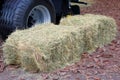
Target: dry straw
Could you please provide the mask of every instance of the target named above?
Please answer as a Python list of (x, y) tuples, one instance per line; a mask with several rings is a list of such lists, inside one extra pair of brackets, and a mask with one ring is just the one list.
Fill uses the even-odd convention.
[(42, 25), (36, 25), (35, 27), (25, 30), (21, 30), (23, 31), (18, 30), (10, 35), (8, 39), (7, 39), (3, 49), (5, 62), (7, 65), (11, 64), (15, 64), (19, 65), (26, 70), (31, 71), (39, 71), (48, 72), (56, 69), (66, 67), (64, 66), (69, 65), (79, 60), (80, 58), (81, 53), (82, 53), (85, 51), (91, 52), (92, 51), (99, 46), (101, 46), (108, 43), (112, 40), (114, 39), (116, 32), (116, 26), (115, 22), (112, 18), (104, 17), (106, 16), (88, 15), (84, 15), (82, 16), (75, 16), (71, 18), (62, 20), (61, 25), (46, 24)]
[(100, 47), (104, 45), (109, 43), (115, 38), (117, 30), (116, 31), (117, 26), (115, 20), (112, 18), (101, 15), (85, 14), (86, 15), (77, 16), (65, 18), (61, 20), (61, 25), (64, 25), (77, 27), (81, 26), (85, 27), (86, 26), (90, 26), (86, 28), (85, 29), (84, 33), (84, 37), (85, 45), (84, 50), (89, 52), (93, 52), (97, 47)]

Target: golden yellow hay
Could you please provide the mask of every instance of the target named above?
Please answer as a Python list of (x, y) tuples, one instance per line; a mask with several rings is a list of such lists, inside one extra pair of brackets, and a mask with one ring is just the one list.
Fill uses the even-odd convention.
[(12, 64), (17, 64), (19, 65), (26, 70), (31, 71), (38, 71), (48, 72), (56, 69), (66, 67), (64, 66), (69, 65), (79, 60), (80, 59), (80, 55), (84, 52), (91, 52), (97, 48), (99, 46), (101, 46), (108, 43), (112, 40), (113, 40), (116, 34), (116, 26), (115, 21), (111, 18), (105, 17), (105, 16), (89, 15), (85, 15), (81, 16), (75, 16), (71, 18), (62, 20), (61, 25), (46, 24), (42, 25), (36, 25), (36, 26), (26, 30), (21, 30), (23, 31), (18, 30), (11, 34), (4, 44), (3, 53), (4, 51), (4, 60), (7, 65)]
[[(41, 71), (50, 71), (54, 69), (63, 67), (66, 65), (68, 65), (74, 61), (79, 60), (80, 55), (83, 51), (84, 46), (83, 37), (83, 32), (82, 27), (76, 28), (75, 28), (72, 26), (58, 26), (50, 24), (46, 25), (38, 25), (35, 27), (27, 30), (19, 31), (14, 32), (13, 34), (9, 36), (9, 37), (4, 45), (4, 51), (5, 63), (8, 64), (19, 64), (27, 70), (34, 70), (35, 67), (36, 71), (38, 69)], [(14, 57), (9, 56), (12, 55), (13, 55), (14, 53)], [(9, 49), (8, 47), (9, 45)], [(12, 58), (12, 62), (11, 60)]]
[(84, 32), (85, 36), (84, 34), (85, 48), (84, 47), (85, 51), (91, 52), (95, 50), (98, 47), (100, 47), (104, 45), (109, 43), (115, 38), (117, 30), (116, 28), (117, 26), (115, 20), (112, 18), (101, 15), (86, 14), (84, 15), (80, 15), (82, 16), (78, 15), (73, 17), (63, 18), (61, 21), (61, 25), (73, 26), (75, 27), (84, 26), (82, 27), (87, 26), (91, 26), (87, 28), (86, 29)]

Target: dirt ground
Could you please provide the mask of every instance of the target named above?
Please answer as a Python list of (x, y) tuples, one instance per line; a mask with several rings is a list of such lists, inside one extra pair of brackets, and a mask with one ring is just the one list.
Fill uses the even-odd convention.
[[(88, 7), (82, 8), (81, 9), (81, 14), (91, 13), (94, 14), (100, 14), (113, 17), (116, 21), (118, 26), (118, 32), (115, 40), (113, 40), (110, 44), (106, 45), (102, 48), (95, 49), (97, 50), (91, 54), (87, 54), (86, 52), (82, 55), (82, 59), (74, 64), (63, 69), (58, 70), (50, 73), (33, 73), (35, 74), (25, 72), (22, 70), (17, 68), (17, 66), (12, 66), (4, 67), (2, 56), (2, 47), (0, 47), (0, 80), (120, 80), (120, 4), (119, 0), (94, 0), (97, 2), (93, 5)], [(0, 41), (0, 46), (2, 43), (2, 41)]]

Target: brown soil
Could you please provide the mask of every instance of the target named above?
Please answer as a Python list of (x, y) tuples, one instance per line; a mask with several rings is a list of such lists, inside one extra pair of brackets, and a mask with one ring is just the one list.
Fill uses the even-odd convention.
[[(20, 69), (16, 69), (16, 67), (8, 66), (10, 67), (4, 68), (4, 66), (2, 56), (2, 47), (0, 47), (0, 73), (0, 80), (120, 80), (120, 15), (119, 17), (120, 11), (120, 4), (119, 0), (95, 0), (96, 2), (93, 6), (87, 7), (81, 9), (81, 14), (91, 13), (94, 14), (100, 14), (113, 17), (116, 21), (118, 25), (118, 31), (116, 39), (111, 42), (110, 44), (106, 45), (102, 48), (98, 48), (96, 51), (91, 54), (84, 53), (82, 56), (82, 59), (78, 62), (70, 66), (67, 66), (66, 68), (52, 72), (53, 73), (41, 73), (33, 74), (27, 73), (23, 71)], [(2, 41), (0, 41), (1, 45), (2, 43)]]

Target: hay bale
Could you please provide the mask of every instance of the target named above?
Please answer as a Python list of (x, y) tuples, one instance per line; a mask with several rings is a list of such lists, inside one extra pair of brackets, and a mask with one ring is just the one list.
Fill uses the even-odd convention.
[(85, 26), (89, 26), (91, 27), (87, 27), (85, 31), (84, 32), (85, 35), (84, 36), (85, 46), (84, 51), (91, 52), (93, 52), (97, 47), (101, 47), (106, 44), (110, 43), (115, 37), (116, 36), (117, 28), (116, 30), (117, 26), (115, 20), (112, 18), (101, 15), (86, 14), (84, 15), (79, 15), (72, 17), (64, 18), (62, 19), (60, 24), (63, 25), (72, 26), (76, 27), (83, 26), (83, 27)]
[[(85, 28), (79, 27), (74, 28), (73, 26), (58, 26), (50, 24), (46, 24), (48, 25), (37, 25), (37, 26), (27, 30), (19, 31), (18, 30), (10, 35), (5, 44), (4, 45), (3, 52), (4, 50), (5, 63), (9, 65), (10, 64), (18, 64), (22, 66), (24, 68), (29, 71), (35, 70), (46, 71), (51, 71), (55, 69), (61, 68), (74, 62), (75, 62), (80, 59), (80, 56), (83, 51), (84, 45), (84, 39), (83, 41), (84, 33), (83, 35), (84, 29)], [(14, 56), (9, 56), (12, 55)]]
[[(62, 21), (61, 24), (59, 26), (51, 24), (37, 25), (35, 27), (25, 30), (20, 31), (18, 30), (10, 35), (8, 39), (7, 39), (3, 49), (5, 62), (7, 65), (12, 64), (17, 64), (24, 68), (25, 70), (32, 71), (41, 71), (46, 72), (51, 71), (56, 69), (66, 67), (64, 66), (69, 65), (79, 60), (80, 58), (81, 53), (82, 53), (85, 51), (92, 51), (99, 45), (97, 44), (102, 45), (108, 41), (112, 40), (115, 36), (116, 28), (115, 30), (116, 25), (113, 19), (110, 18), (110, 22), (111, 22), (109, 25), (109, 19), (105, 19), (106, 23), (105, 23), (100, 20), (102, 20), (101, 17), (97, 23), (96, 22), (97, 20), (92, 19), (95, 23), (94, 24), (89, 21), (87, 25), (84, 22), (84, 17), (82, 22), (81, 18), (77, 19), (74, 17), (72, 18), (74, 19), (72, 22), (72, 19), (68, 21), (64, 20), (69, 23), (65, 24)], [(102, 33), (107, 33), (107, 37), (106, 34), (103, 35)], [(103, 41), (98, 41), (98, 39), (102, 40)], [(66, 26), (68, 25), (73, 25), (71, 26)], [(105, 36), (108, 38), (103, 38)], [(109, 31), (107, 30), (104, 29), (109, 29)], [(76, 19), (76, 23), (74, 22)]]

